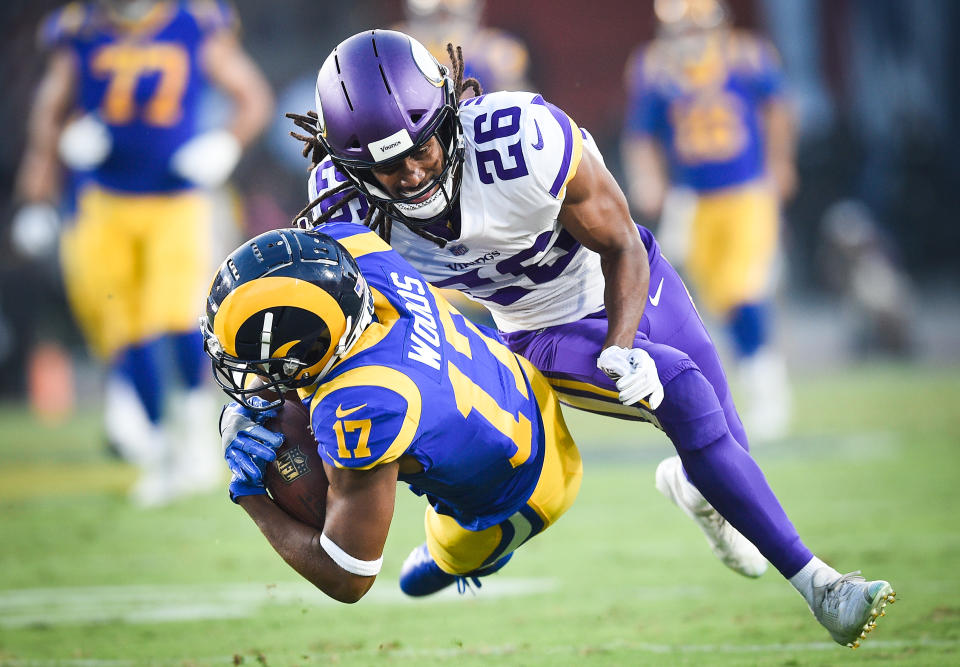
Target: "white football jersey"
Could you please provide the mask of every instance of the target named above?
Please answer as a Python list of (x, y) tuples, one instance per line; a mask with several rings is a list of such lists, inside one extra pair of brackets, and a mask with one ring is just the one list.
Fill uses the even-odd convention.
[[(459, 114), (465, 138), (465, 159), (459, 199), (460, 235), (442, 248), (396, 222), (392, 228), (391, 245), (435, 286), (459, 290), (488, 308), (502, 331), (530, 330), (574, 321), (603, 308), (604, 283), (597, 254), (580, 245), (557, 221), (567, 183), (575, 175), (584, 149), (602, 160), (590, 134), (576, 126), (566, 114), (536, 94), (521, 92), (495, 92), (461, 102)], [(346, 181), (328, 158), (310, 174), (310, 200)], [(330, 220), (361, 222), (369, 206), (361, 196)], [(343, 194), (322, 202), (314, 211), (314, 217), (334, 206)]]

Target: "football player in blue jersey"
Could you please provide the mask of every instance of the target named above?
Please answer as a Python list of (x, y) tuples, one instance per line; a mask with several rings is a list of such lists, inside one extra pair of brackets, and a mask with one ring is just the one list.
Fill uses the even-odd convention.
[[(272, 108), (272, 94), (258, 67), (247, 57), (236, 37), (237, 19), (231, 6), (222, 0), (105, 0), (72, 3), (52, 13), (40, 27), (41, 44), (51, 52), (29, 119), (28, 139), (16, 190), (23, 205), (14, 220), (14, 233), (27, 251), (42, 251), (42, 236), (54, 241), (57, 228), (55, 208), (60, 189), (60, 162), (70, 169), (77, 191), (75, 222), (62, 233), (61, 253), (68, 298), (91, 349), (125, 382), (109, 381), (106, 399), (108, 431), (118, 448), (143, 469), (131, 493), (134, 500), (144, 505), (161, 504), (182, 493), (215, 485), (220, 470), (206, 436), (212, 399), (206, 387), (201, 341), (195, 329), (195, 306), (211, 264), (211, 212), (206, 190), (221, 185), (233, 170), (242, 150), (265, 126)], [(164, 412), (165, 387), (158, 356), (161, 339), (171, 340), (177, 366), (189, 393), (183, 409), (189, 432), (175, 452)], [(201, 97), (212, 83), (234, 102), (229, 127), (203, 130), (198, 119)], [(132, 385), (143, 410), (126, 410), (123, 388)], [(147, 415), (130, 427), (130, 414)]]
[[(457, 581), (489, 575), (503, 567), (517, 547), (555, 522), (574, 502), (582, 475), (580, 456), (566, 428), (555, 393), (534, 366), (506, 348), (493, 332), (484, 332), (454, 309), (426, 279), (368, 228), (352, 223), (331, 223), (321, 233), (290, 229), (267, 232), (240, 246), (224, 261), (211, 286), (202, 330), (217, 380), (235, 402), (224, 411), (221, 426), (227, 460), (233, 474), (229, 496), (244, 508), (285, 562), (328, 595), (346, 603), (362, 598), (379, 572), (399, 481), (427, 499), (425, 543), (413, 550), (403, 566), (399, 585), (410, 596), (428, 595)], [(309, 410), (311, 428), (329, 483), (324, 524), (320, 531), (290, 516), (266, 495), (263, 474), (284, 436), (265, 430), (262, 419), (294, 389)], [(263, 390), (274, 391), (272, 401), (263, 399)]]
[(657, 488), (697, 522), (718, 558), (746, 577), (761, 576), (768, 560), (801, 593), (815, 615), (839, 643), (857, 646), (893, 590), (888, 583), (840, 573), (816, 557), (803, 542), (749, 452), (746, 433), (733, 403), (717, 351), (677, 273), (664, 258), (652, 233), (631, 220), (625, 196), (607, 169), (591, 135), (538, 93), (496, 92), (463, 99), (465, 88), (479, 89), (478, 81), (463, 78), (463, 58), (451, 57), (452, 74), (412, 37), (395, 31), (374, 30), (354, 35), (337, 46), (319, 69), (314, 113), (295, 117), (315, 166), (308, 181), (312, 200), (296, 221), (298, 225), (326, 230), (331, 221), (357, 221), (375, 229), (434, 286), (458, 289), (489, 308), (507, 346), (541, 370), (564, 403), (610, 416), (653, 423), (667, 434), (678, 453), (657, 467)]
[(767, 440), (783, 436), (789, 424), (790, 396), (785, 363), (772, 341), (772, 311), (780, 221), (780, 202), (791, 195), (796, 185), (793, 121), (775, 48), (754, 33), (730, 27), (729, 11), (721, 0), (656, 0), (654, 6), (659, 26), (659, 37), (632, 55), (626, 72), (629, 95), (623, 150), (633, 204), (649, 219), (661, 218), (661, 237), (678, 239), (669, 255), (684, 265), (699, 303), (724, 321), (730, 333), (745, 399), (745, 420), (752, 438)]

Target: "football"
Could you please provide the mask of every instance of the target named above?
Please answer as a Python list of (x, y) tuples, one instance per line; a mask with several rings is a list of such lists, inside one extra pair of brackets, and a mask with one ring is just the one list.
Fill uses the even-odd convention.
[(323, 529), (328, 484), (321, 458), (317, 452), (317, 445), (310, 428), (307, 408), (295, 397), (284, 401), (280, 407), (277, 415), (264, 423), (265, 427), (276, 432), (282, 432), (285, 436), (284, 442), (278, 450), (276, 459), (267, 465), (265, 482), (267, 490), (275, 502), (291, 516), (318, 529)]

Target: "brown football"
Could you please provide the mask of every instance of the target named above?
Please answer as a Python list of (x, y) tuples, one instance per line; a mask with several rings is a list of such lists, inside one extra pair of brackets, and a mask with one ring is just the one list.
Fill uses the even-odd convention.
[(266, 471), (266, 487), (274, 501), (293, 517), (318, 529), (322, 529), (324, 525), (328, 482), (309, 423), (308, 411), (297, 398), (288, 398), (280, 407), (277, 415), (263, 423), (268, 429), (285, 434), (285, 441), (278, 450), (276, 460), (268, 464)]

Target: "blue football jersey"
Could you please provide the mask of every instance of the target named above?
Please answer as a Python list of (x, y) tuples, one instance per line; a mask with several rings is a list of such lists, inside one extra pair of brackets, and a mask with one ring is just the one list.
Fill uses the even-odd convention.
[(400, 476), (416, 494), (425, 494), (438, 513), (450, 515), (466, 529), (479, 530), (506, 520), (526, 502), (536, 486), (543, 463), (544, 428), (536, 399), (516, 356), (501, 343), (497, 332), (479, 328), (453, 308), (413, 267), (368, 228), (352, 223), (328, 223), (317, 229), (337, 239), (354, 256), (374, 296), (375, 318), (346, 358), (337, 364), (309, 400), (311, 421), (321, 457), (336, 467), (365, 470), (409, 454), (424, 467), (422, 473)]
[(143, 19), (134, 24), (122, 25), (95, 2), (70, 4), (52, 13), (41, 26), (40, 39), (45, 48), (67, 48), (75, 55), (78, 71), (77, 104), (80, 112), (95, 113), (109, 127), (114, 146), (108, 158), (89, 175), (93, 181), (113, 190), (136, 193), (166, 192), (188, 188), (192, 185), (170, 171), (169, 162), (174, 151), (196, 134), (200, 97), (207, 82), (200, 64), (202, 43), (212, 32), (235, 28), (236, 18), (231, 6), (221, 0), (159, 1)]
[(783, 93), (783, 80), (777, 55), (772, 45), (745, 32), (733, 31), (722, 38), (708, 41), (700, 58), (687, 60), (677, 57), (668, 43), (657, 40), (634, 56), (628, 70), (629, 103), (626, 116), (627, 133), (652, 135), (663, 145), (675, 182), (702, 192), (741, 184), (763, 177), (765, 170), (762, 109), (765, 103)]

